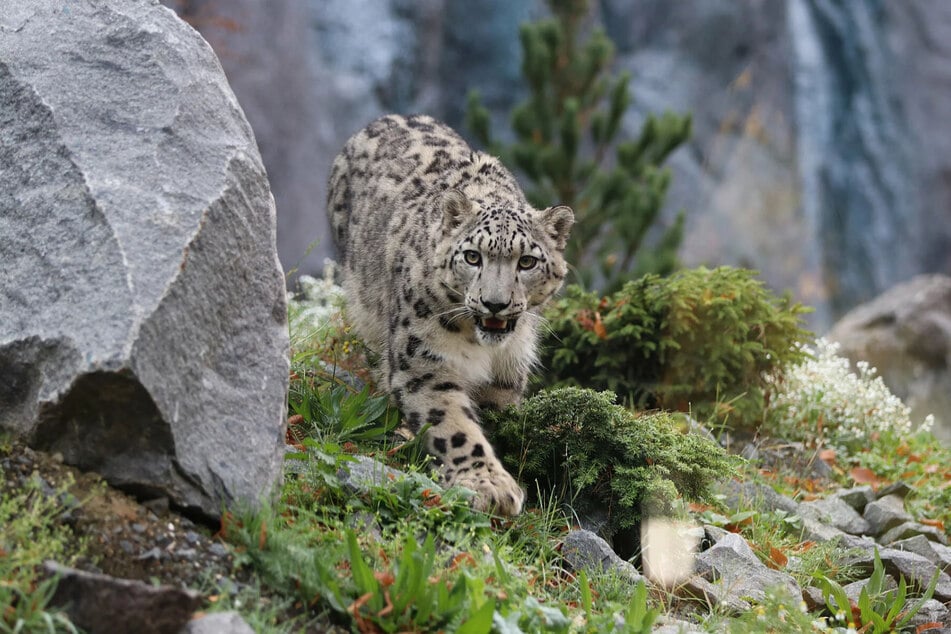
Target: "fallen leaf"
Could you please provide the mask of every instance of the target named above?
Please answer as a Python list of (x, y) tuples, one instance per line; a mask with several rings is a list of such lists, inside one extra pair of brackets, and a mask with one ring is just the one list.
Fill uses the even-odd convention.
[(825, 462), (830, 465), (834, 464), (836, 459), (836, 453), (834, 449), (824, 449), (818, 452), (818, 457)]
[(788, 562), (788, 557), (779, 549), (771, 545), (770, 550), (770, 556), (767, 564), (770, 568), (777, 569), (784, 568)]
[(926, 631), (936, 629), (941, 629), (945, 626), (941, 623), (937, 622), (930, 622), (924, 623), (918, 625), (916, 629), (916, 633), (919, 634)]
[(945, 526), (943, 521), (939, 519), (921, 519), (920, 522), (922, 524), (934, 527), (939, 529), (944, 532)]
[(850, 476), (856, 483), (865, 484), (870, 484), (873, 488), (882, 484), (887, 481), (882, 479), (870, 469), (865, 467), (855, 467), (848, 472)]

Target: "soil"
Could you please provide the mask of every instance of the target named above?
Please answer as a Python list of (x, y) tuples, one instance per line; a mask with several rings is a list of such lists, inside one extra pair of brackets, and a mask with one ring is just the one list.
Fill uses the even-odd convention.
[(79, 544), (85, 540), (85, 555), (73, 567), (112, 576), (189, 588), (209, 594), (217, 586), (230, 585), (233, 563), (229, 548), (214, 534), (216, 529), (198, 524), (173, 512), (164, 498), (143, 503), (108, 485), (95, 473), (82, 472), (63, 463), (61, 456), (42, 453), (15, 442), (0, 445), (1, 493), (5, 495), (24, 486), (30, 479), (37, 480), (42, 491), (49, 495), (57, 495), (57, 489), (71, 478), (74, 482), (67, 495), (58, 495), (64, 512), (57, 519), (70, 527), (74, 540), (66, 547), (69, 554), (79, 552)]

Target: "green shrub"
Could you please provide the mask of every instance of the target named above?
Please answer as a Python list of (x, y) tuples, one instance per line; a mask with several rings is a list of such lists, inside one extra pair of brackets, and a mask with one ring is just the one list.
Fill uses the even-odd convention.
[(621, 290), (604, 298), (574, 286), (544, 314), (551, 325), (543, 345), (542, 362), (546, 369), (540, 378), (543, 385), (578, 385), (600, 390), (609, 389), (640, 407), (687, 411), (704, 420), (728, 421), (735, 426), (753, 426), (762, 419), (768, 375), (804, 357), (799, 344), (810, 337), (802, 327), (801, 316), (807, 309), (775, 296), (748, 270), (722, 267), (711, 270), (702, 268), (678, 271), (668, 279), (652, 275), (626, 283)]
[(608, 534), (633, 526), (640, 520), (643, 508), (654, 514), (669, 514), (680, 495), (689, 500), (710, 501), (709, 484), (733, 473), (735, 462), (717, 444), (699, 435), (681, 432), (674, 417), (664, 411), (638, 415), (614, 403), (614, 393), (567, 387), (542, 391), (518, 407), (501, 412), (486, 412), (486, 422), (495, 429), (493, 439), (505, 464), (524, 482), (536, 481), (543, 497), (552, 491), (579, 512), (606, 508), (610, 514)]

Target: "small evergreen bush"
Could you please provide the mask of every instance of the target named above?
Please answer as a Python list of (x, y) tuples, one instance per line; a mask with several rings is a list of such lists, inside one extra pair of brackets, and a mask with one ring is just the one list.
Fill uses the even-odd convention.
[(701, 268), (679, 271), (666, 279), (651, 275), (626, 283), (621, 290), (604, 298), (574, 286), (544, 314), (551, 325), (543, 344), (541, 381), (544, 386), (572, 385), (611, 390), (639, 407), (689, 411), (702, 420), (729, 421), (733, 426), (752, 427), (762, 420), (768, 375), (803, 358), (804, 353), (799, 344), (809, 339), (800, 319), (806, 309), (768, 291), (752, 271), (727, 267), (712, 269)]
[(669, 155), (691, 135), (691, 117), (665, 112), (660, 116), (648, 115), (636, 139), (618, 140), (623, 116), (630, 106), (629, 74), (613, 75), (614, 44), (601, 29), (585, 29), (591, 0), (546, 0), (553, 17), (521, 26), (522, 72), (530, 94), (512, 110), (511, 121), (515, 139), (512, 144), (503, 144), (492, 136), (489, 111), (482, 104), (477, 93), (470, 93), (466, 124), (480, 143), (523, 177), (527, 199), (540, 208), (562, 203), (573, 208), (576, 220), (565, 254), (580, 282), (614, 291), (625, 281), (648, 272), (667, 274), (678, 266), (676, 254), (682, 240), (684, 218), (681, 212), (666, 228), (658, 225), (672, 175), (663, 165)]
[(486, 420), (495, 429), (493, 439), (506, 466), (518, 475), (522, 483), (536, 481), (543, 497), (553, 492), (578, 512), (606, 509), (610, 515), (607, 532), (611, 534), (637, 524), (645, 510), (653, 514), (670, 515), (677, 499), (682, 496), (688, 500), (711, 501), (708, 487), (715, 481), (733, 474), (735, 462), (716, 443), (700, 435), (681, 432), (674, 416), (663, 412), (636, 414), (614, 403), (615, 394), (573, 387), (544, 390), (517, 407), (501, 412), (485, 412)]

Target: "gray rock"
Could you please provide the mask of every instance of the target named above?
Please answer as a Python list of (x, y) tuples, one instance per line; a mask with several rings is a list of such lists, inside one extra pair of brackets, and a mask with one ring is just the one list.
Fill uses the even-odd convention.
[(583, 530), (572, 530), (564, 537), (562, 551), (562, 555), (570, 569), (574, 571), (584, 570), (594, 574), (611, 571), (634, 583), (645, 580), (633, 565), (619, 557), (606, 541), (591, 531)]
[(191, 621), (181, 630), (179, 634), (254, 634), (254, 629), (236, 612), (230, 611), (208, 614)]
[(702, 576), (694, 575), (686, 580), (675, 590), (678, 595), (700, 600), (712, 608), (716, 608), (732, 615), (737, 615), (747, 612), (752, 609), (751, 604), (733, 593), (719, 584), (712, 583)]
[(926, 588), (936, 571), (938, 572), (938, 580), (933, 597), (943, 602), (951, 601), (951, 576), (939, 570), (938, 566), (932, 561), (914, 553), (885, 548), (880, 551), (880, 556), (886, 571), (896, 577), (903, 576), (907, 583), (921, 589)]
[(841, 531), (855, 535), (863, 535), (870, 532), (870, 524), (852, 507), (839, 497), (831, 496), (818, 500), (801, 503), (798, 508), (798, 514), (803, 518), (808, 517), (822, 523), (830, 525)]
[(878, 536), (901, 524), (912, 520), (911, 516), (905, 509), (903, 499), (896, 495), (886, 495), (871, 503), (866, 506), (863, 516), (868, 521), (870, 534)]
[(798, 506), (796, 502), (778, 493), (770, 485), (749, 481), (738, 481), (730, 479), (717, 484), (720, 493), (724, 496), (723, 503), (730, 510), (736, 510), (752, 508), (763, 511), (773, 511), (780, 510), (789, 513), (797, 513)]
[(696, 567), (698, 573), (705, 579), (713, 583), (716, 593), (720, 600), (730, 596), (761, 601), (765, 596), (765, 589), (772, 587), (784, 587), (794, 597), (799, 597), (801, 592), (797, 584), (790, 574), (770, 569), (760, 562), (744, 539), (738, 535), (731, 533), (719, 540), (714, 546), (698, 555)]
[(901, 551), (911, 552), (921, 556), (931, 561), (934, 561), (939, 558), (938, 554), (930, 541), (923, 535), (916, 535), (911, 537), (895, 541), (888, 544), (889, 548)]
[(866, 505), (877, 498), (871, 486), (864, 485), (862, 486), (839, 490), (832, 495), (840, 499), (847, 504), (860, 513), (864, 511)]
[(54, 562), (45, 562), (44, 567), (47, 574), (57, 576), (59, 580), (51, 602), (52, 607), (62, 607), (75, 625), (91, 634), (110, 634), (114, 632), (134, 632), (144, 634), (177, 634), (189, 620), (202, 603), (202, 596), (195, 591), (167, 586), (156, 586), (142, 582), (115, 578), (104, 575), (85, 572), (60, 565)]
[(932, 598), (927, 601), (922, 605), (917, 613), (911, 618), (906, 626), (906, 630), (918, 632), (918, 625), (933, 623), (941, 623), (944, 627), (939, 629), (935, 628), (930, 628), (924, 631), (930, 634), (946, 634), (951, 631), (951, 610), (941, 602)]
[(167, 496), (176, 504), (213, 518), (236, 499), (254, 503), (271, 492), (280, 477), (289, 364), (284, 279), (275, 251), (275, 209), (252, 133), (210, 47), (174, 13), (152, 1), (64, 3), (53, 0), (9, 0), (0, 19), (0, 297), (0, 427), (39, 448), (61, 453), (67, 463), (98, 472), (111, 484), (151, 497)]
[(840, 343), (840, 353), (853, 361), (867, 360), (876, 369), (889, 389), (911, 408), (911, 422), (917, 426), (929, 413), (935, 416), (934, 434), (947, 442), (951, 442), (951, 317), (951, 276), (926, 274), (894, 287), (868, 302), (855, 308), (839, 320), (828, 334), (828, 338)]
[(930, 542), (930, 546), (935, 552), (937, 556), (937, 562), (939, 566), (941, 566), (944, 571), (951, 574), (951, 548), (942, 544)]
[[(870, 579), (861, 579), (845, 585), (843, 589), (850, 600), (857, 604), (861, 594), (862, 589), (867, 588)], [(883, 579), (883, 590), (888, 591), (895, 589), (899, 586), (893, 576), (886, 574)]]
[(890, 529), (878, 537), (878, 541), (883, 544), (889, 545), (896, 541), (901, 540), (920, 535), (939, 543), (946, 544), (947, 540), (943, 532), (935, 527), (920, 524), (916, 522), (910, 521), (901, 524)]
[[(407, 473), (392, 468), (368, 456), (357, 455), (354, 462), (348, 462), (338, 470), (337, 476), (345, 490), (354, 494), (364, 494), (377, 487), (386, 487), (395, 480), (408, 477)], [(437, 491), (442, 490), (440, 486), (433, 482), (429, 488)]]

